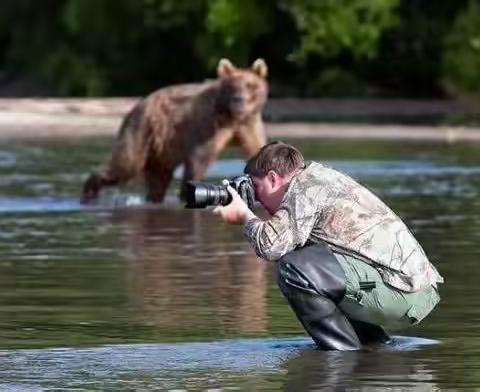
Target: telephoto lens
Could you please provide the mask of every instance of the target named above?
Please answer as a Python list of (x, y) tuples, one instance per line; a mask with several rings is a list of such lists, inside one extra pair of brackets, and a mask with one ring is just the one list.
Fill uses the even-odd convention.
[(254, 209), (255, 199), (255, 193), (251, 179), (248, 175), (240, 175), (224, 181), (224, 185), (217, 185), (196, 181), (189, 181), (186, 185), (185, 195), (186, 203), (185, 208), (204, 208), (208, 206), (227, 205), (232, 201), (232, 197), (227, 189), (227, 185), (230, 185), (239, 195), (242, 200), (247, 204), (250, 209)]
[(208, 206), (227, 205), (231, 202), (232, 198), (225, 186), (205, 183), (197, 181), (189, 181), (186, 185), (186, 203), (185, 208), (204, 208)]

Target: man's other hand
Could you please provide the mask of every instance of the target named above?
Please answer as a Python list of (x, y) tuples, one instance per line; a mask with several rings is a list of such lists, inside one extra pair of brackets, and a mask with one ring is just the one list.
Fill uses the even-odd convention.
[(251, 219), (257, 216), (249, 209), (247, 205), (242, 199), (238, 193), (229, 185), (227, 185), (227, 190), (232, 197), (232, 201), (228, 205), (224, 206), (218, 206), (213, 209), (213, 213), (220, 216), (225, 222), (232, 224), (244, 224)]

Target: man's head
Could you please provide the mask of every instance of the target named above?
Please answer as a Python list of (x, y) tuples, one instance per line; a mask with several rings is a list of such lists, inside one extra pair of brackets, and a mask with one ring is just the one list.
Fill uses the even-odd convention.
[(305, 162), (303, 156), (300, 151), (291, 145), (276, 141), (268, 144), (261, 148), (259, 152), (248, 161), (243, 172), (251, 176), (257, 198), (269, 213), (273, 215), (279, 207), (289, 183), (292, 177), (305, 167)]

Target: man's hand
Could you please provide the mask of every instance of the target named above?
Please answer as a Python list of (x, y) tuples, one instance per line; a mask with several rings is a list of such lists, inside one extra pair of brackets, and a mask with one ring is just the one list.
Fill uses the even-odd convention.
[(244, 224), (251, 219), (257, 216), (249, 209), (247, 205), (242, 199), (236, 191), (229, 185), (227, 185), (227, 191), (232, 195), (232, 201), (228, 205), (224, 206), (218, 206), (214, 208), (213, 213), (220, 216), (225, 222), (233, 224)]

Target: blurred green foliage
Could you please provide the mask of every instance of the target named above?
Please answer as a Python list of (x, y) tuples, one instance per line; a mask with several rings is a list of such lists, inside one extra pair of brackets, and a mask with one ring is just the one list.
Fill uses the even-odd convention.
[(332, 68), (327, 69), (311, 79), (307, 85), (305, 91), (305, 95), (309, 97), (321, 96), (340, 97), (347, 97), (351, 96), (360, 97), (368, 95), (368, 85), (357, 77), (351, 72), (338, 68)]
[[(445, 75), (447, 86), (451, 88), (455, 94), (472, 94), (479, 95), (480, 91), (480, 79), (479, 75), (480, 67), (480, 4), (476, 1), (471, 1), (466, 9), (459, 14), (455, 20), (452, 30), (445, 40), (445, 49), (443, 58), (443, 62), (445, 69)], [(460, 87), (461, 91), (457, 91)]]
[(382, 32), (387, 28), (393, 25), (395, 18), (393, 11), (399, 0), (325, 0), (321, 1), (315, 0), (288, 0), (283, 2), (284, 8), (290, 12), (294, 18), (300, 37), (300, 46), (293, 51), (291, 57), (296, 60), (305, 60), (310, 54), (317, 54), (327, 57), (335, 57), (343, 51), (347, 51), (355, 58), (366, 56), (373, 57), (376, 53), (377, 44)]
[(368, 95), (421, 97), (440, 96), (448, 92), (478, 92), (480, 84), (475, 76), (479, 61), (478, 39), (480, 20), (477, 1), (441, 0), (434, 2), (419, 0), (103, 0), (3, 0), (0, 7), (0, 89), (11, 81), (26, 80), (44, 86), (45, 94), (86, 96), (105, 95), (142, 95), (164, 85), (194, 81), (214, 76), (216, 64), (220, 58), (227, 57), (243, 67), (258, 57), (265, 58), (269, 67), (273, 95), (322, 96), (364, 96)]

